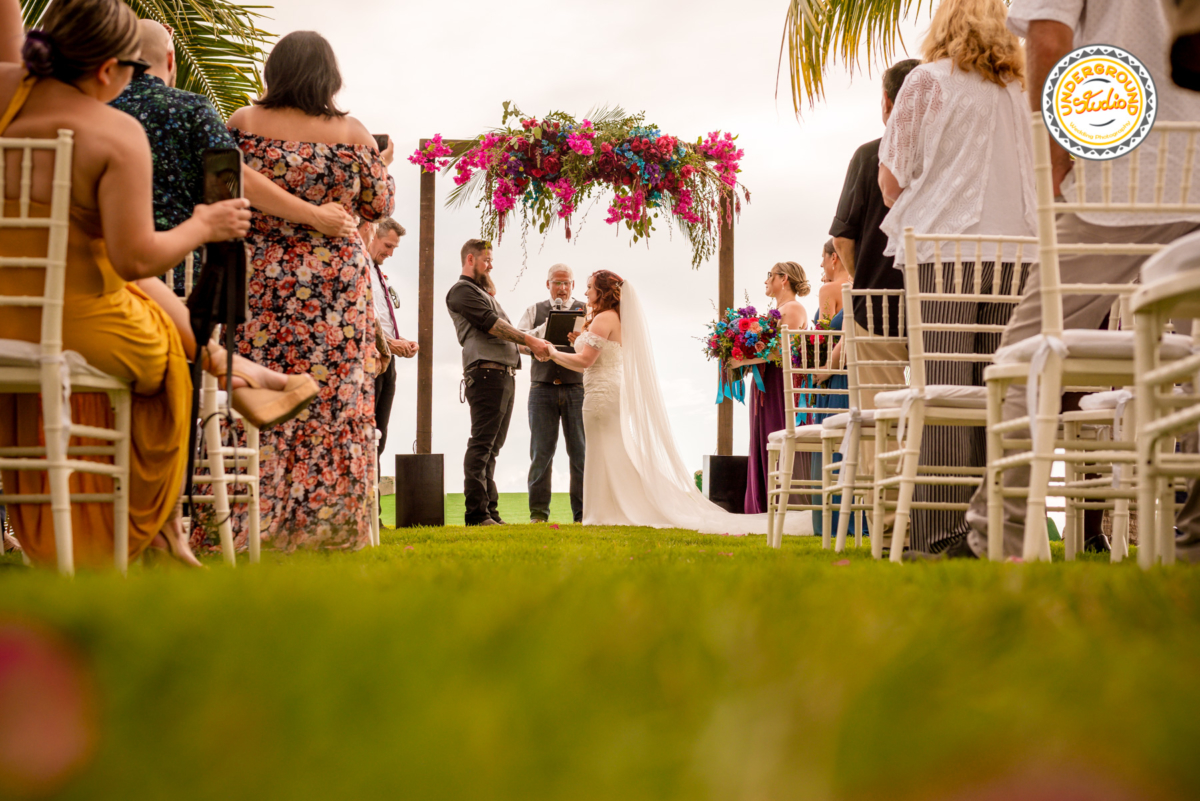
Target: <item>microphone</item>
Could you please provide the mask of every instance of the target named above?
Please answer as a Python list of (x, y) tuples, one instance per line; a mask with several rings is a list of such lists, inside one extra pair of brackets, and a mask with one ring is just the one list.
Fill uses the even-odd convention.
[(552, 302), (552, 308), (556, 310), (561, 310), (565, 304), (562, 298), (554, 298)]

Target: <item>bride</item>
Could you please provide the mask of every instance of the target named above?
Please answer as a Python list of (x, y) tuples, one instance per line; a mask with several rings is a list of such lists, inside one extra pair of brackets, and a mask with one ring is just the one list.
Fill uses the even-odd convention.
[[(560, 365), (583, 373), (585, 392), (583, 415), (586, 443), (583, 497), (583, 524), (588, 525), (623, 525), (686, 529), (715, 534), (767, 533), (767, 515), (735, 515), (717, 506), (701, 494), (677, 452), (658, 382), (645, 315), (634, 287), (611, 271), (601, 270), (589, 277), (586, 295), (590, 310), (585, 328), (574, 341), (576, 353), (563, 353), (551, 346), (549, 359)], [(809, 515), (790, 515), (787, 520), (787, 533), (812, 533)]]

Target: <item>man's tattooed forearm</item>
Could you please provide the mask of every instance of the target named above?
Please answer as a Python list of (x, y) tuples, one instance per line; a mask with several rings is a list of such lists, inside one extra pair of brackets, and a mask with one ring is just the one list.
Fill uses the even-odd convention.
[(526, 344), (526, 334), (505, 321), (501, 319), (496, 321), (490, 332), (493, 336), (522, 345)]

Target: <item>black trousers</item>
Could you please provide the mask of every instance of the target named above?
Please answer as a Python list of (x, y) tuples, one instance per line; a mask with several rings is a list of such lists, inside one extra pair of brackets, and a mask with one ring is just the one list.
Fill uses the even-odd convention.
[(479, 368), (467, 371), (465, 395), (471, 412), (471, 434), (467, 445), (464, 464), (465, 524), (471, 525), (477, 524), (488, 518), (499, 521), (498, 506), (498, 491), (494, 479), (497, 457), (505, 442), (514, 407), (515, 391), (515, 378), (504, 370)]
[(375, 427), (380, 431), (381, 435), (378, 445), (378, 455), (382, 455), (387, 437), (389, 421), (395, 395), (397, 378), (396, 361), (397, 356), (393, 356), (387, 369), (382, 373), (375, 377)]

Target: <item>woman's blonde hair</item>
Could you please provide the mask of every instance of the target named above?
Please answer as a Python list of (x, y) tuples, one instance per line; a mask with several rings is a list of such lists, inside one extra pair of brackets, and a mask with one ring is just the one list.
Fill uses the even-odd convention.
[(783, 274), (787, 279), (791, 289), (798, 298), (808, 295), (810, 291), (810, 286), (803, 267), (794, 261), (775, 263), (773, 270)]
[(947, 59), (963, 70), (977, 72), (987, 80), (1003, 86), (1013, 80), (1018, 80), (1024, 89), (1025, 58), (1018, 37), (1006, 28), (1007, 8), (1002, 0), (942, 0), (935, 14), (928, 34), (923, 43), (923, 58), (926, 63)]

